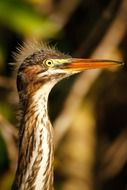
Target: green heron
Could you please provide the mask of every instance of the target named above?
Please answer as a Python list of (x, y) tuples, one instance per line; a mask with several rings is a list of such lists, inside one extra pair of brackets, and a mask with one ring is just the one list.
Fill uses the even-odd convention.
[(54, 150), (53, 146), (54, 142), (53, 135), (53, 129), (48, 116), (48, 107), (47, 109), (48, 96), (51, 90), (56, 83), (62, 79), (71, 75), (78, 73), (87, 69), (106, 68), (116, 66), (122, 63), (118, 61), (107, 60), (85, 59), (73, 58), (45, 45), (40, 45), (36, 43), (34, 44), (30, 44), (25, 45), (16, 56), (16, 64), (18, 65), (17, 78), (17, 88), (18, 90), (21, 109), (21, 114), (19, 130), (19, 148), (18, 163), (14, 182), (12, 188), (14, 190), (53, 190), (53, 170)]

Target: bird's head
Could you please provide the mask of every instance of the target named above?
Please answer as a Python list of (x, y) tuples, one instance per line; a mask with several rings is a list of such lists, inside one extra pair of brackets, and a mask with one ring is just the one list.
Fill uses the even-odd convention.
[[(17, 57), (18, 62), (20, 62), (20, 65), (18, 69), (17, 82), (17, 87), (19, 92), (25, 91), (23, 92), (27, 94), (29, 92), (34, 92), (43, 85), (47, 83), (51, 85), (48, 85), (52, 88), (54, 85), (56, 83), (63, 78), (64, 78), (71, 75), (88, 69), (105, 68), (111, 68), (109, 67), (120, 65), (121, 62), (108, 60), (85, 59), (83, 59), (73, 58), (69, 56), (67, 56), (57, 51), (46, 46), (42, 46), (38, 48), (38, 49), (33, 46), (32, 45), (32, 50), (26, 50), (29, 48), (27, 44), (27, 49), (26, 47), (22, 49), (20, 54)], [(29, 52), (28, 55), (24, 53)], [(49, 87), (49, 91), (51, 90)]]

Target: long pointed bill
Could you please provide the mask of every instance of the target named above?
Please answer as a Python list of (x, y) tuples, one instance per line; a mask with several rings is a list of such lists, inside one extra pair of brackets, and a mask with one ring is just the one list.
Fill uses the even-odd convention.
[(110, 68), (115, 66), (119, 66), (123, 64), (123, 63), (119, 61), (107, 60), (90, 59), (82, 59), (72, 58), (68, 64), (66, 64), (64, 70), (71, 71), (76, 71), (78, 72), (89, 69), (106, 68)]

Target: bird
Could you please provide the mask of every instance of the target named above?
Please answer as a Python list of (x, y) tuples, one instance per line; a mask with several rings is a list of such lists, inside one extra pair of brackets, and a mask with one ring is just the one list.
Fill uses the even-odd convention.
[(54, 176), (53, 172), (54, 152), (54, 131), (48, 115), (48, 97), (51, 90), (59, 81), (74, 74), (82, 72), (88, 69), (107, 68), (117, 66), (123, 63), (120, 61), (97, 59), (93, 59), (73, 58), (69, 55), (62, 53), (55, 48), (43, 43), (37, 42), (29, 42), (18, 48), (18, 51), (15, 56), (15, 61), (17, 76), (16, 82), (17, 86), (17, 90), (19, 95), (20, 115), (19, 124), (19, 135), (18, 156), (17, 167), (15, 176), (14, 181), (12, 186), (12, 190), (53, 190), (53, 180)]

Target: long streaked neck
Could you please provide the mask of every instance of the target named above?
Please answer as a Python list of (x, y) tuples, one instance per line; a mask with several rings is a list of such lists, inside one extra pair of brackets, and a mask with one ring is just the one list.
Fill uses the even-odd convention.
[(28, 189), (37, 190), (52, 190), (53, 188), (53, 129), (49, 120), (47, 111), (47, 107), (48, 95), (50, 90), (48, 85), (45, 85), (36, 91), (31, 100), (27, 102), (25, 110), (23, 114), (23, 117), (21, 121), (20, 132), (19, 154), (17, 172), (16, 170), (16, 175), (13, 187), (12, 189), (17, 190), (30, 190)]

